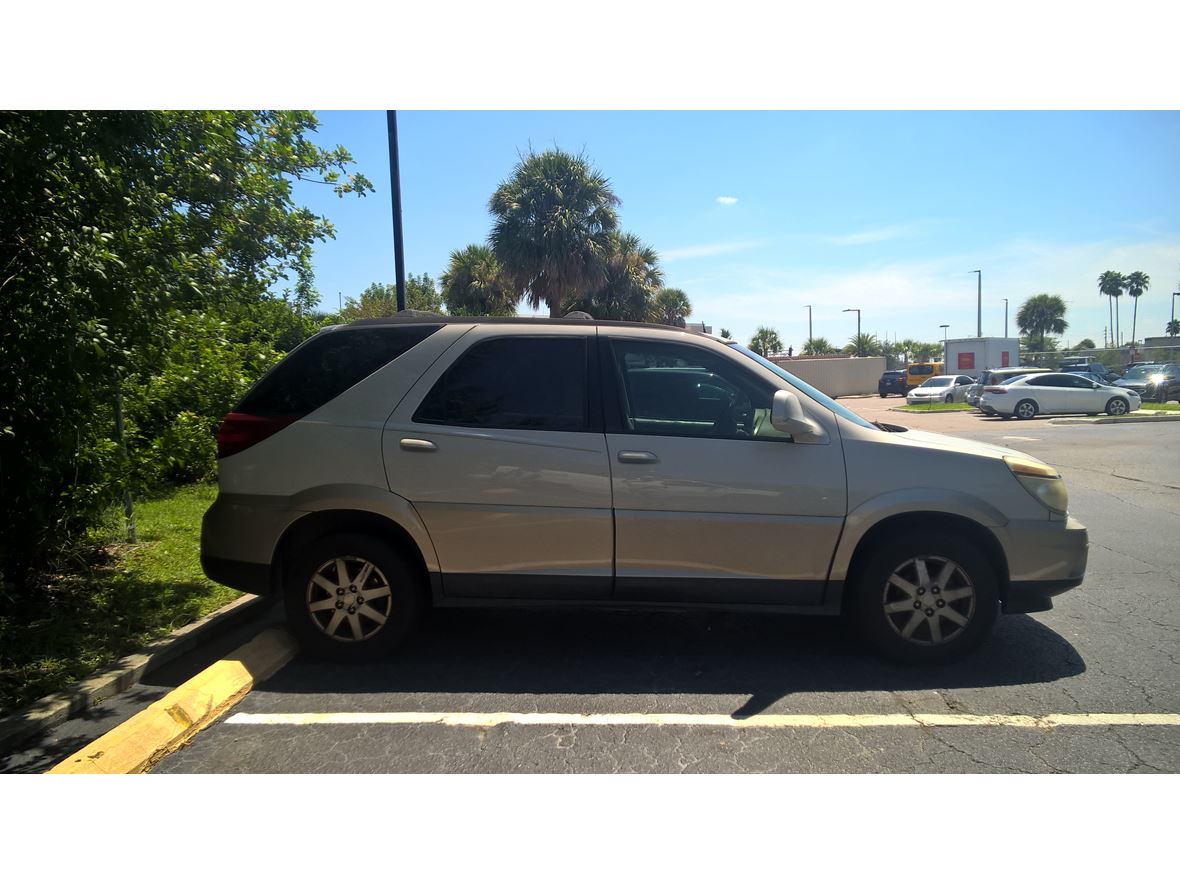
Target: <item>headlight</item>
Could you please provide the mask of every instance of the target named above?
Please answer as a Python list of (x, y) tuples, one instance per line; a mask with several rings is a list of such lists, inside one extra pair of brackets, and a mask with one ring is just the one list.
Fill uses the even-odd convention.
[(1150, 381), (1154, 384), (1159, 385), (1164, 379), (1164, 375), (1161, 373), (1157, 373), (1150, 376)]
[(1026, 490), (1051, 511), (1061, 514), (1067, 514), (1068, 494), (1063, 480), (1056, 469), (1043, 463), (1029, 459), (1005, 455), (1003, 459), (1016, 478)]

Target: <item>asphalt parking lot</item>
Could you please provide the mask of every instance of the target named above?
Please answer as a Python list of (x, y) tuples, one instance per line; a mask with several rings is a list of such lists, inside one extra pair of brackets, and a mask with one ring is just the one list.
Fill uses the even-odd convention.
[[(989, 642), (968, 660), (931, 670), (888, 664), (867, 651), (834, 619), (758, 615), (647, 613), (642, 614), (448, 611), (436, 613), (418, 640), (401, 654), (377, 665), (351, 668), (298, 658), (250, 693), (229, 715), (157, 765), (156, 772), (1168, 772), (1180, 771), (1180, 726), (1155, 724), (1152, 715), (1180, 713), (1180, 552), (1180, 423), (1058, 426), (1045, 419), (1001, 421), (966, 413), (915, 415), (885, 411), (901, 401), (874, 398), (841, 400), (866, 417), (1012, 446), (1057, 465), (1069, 483), (1072, 513), (1090, 528), (1091, 548), (1086, 582), (1043, 614), (1003, 616)], [(1120, 714), (1113, 722), (1092, 714)]]

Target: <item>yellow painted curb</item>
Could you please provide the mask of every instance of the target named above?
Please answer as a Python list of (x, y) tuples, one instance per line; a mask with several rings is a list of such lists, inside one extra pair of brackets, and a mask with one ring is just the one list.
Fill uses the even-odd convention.
[(207, 668), (128, 720), (49, 770), (50, 774), (104, 774), (142, 772), (207, 726), (246, 695), (254, 685), (270, 676), (291, 660), (297, 650), (294, 640), (281, 628), (272, 628), (260, 634), (225, 658)]

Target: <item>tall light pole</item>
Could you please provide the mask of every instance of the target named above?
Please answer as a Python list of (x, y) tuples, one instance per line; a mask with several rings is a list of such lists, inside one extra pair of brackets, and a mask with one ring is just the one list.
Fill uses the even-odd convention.
[(861, 313), (860, 309), (846, 309), (841, 312), (857, 312), (857, 331), (858, 347), (859, 345), (859, 340), (861, 332)]
[(1008, 298), (1003, 299), (1005, 305), (1004, 312), (1004, 337), (1007, 338), (1008, 336)]
[(949, 329), (949, 324), (941, 324), (940, 327), (944, 332), (944, 373), (946, 372), (949, 361), (947, 330)]
[(969, 271), (977, 274), (977, 337), (982, 337), (982, 333), (981, 290), (981, 270)]
[(810, 341), (812, 338), (812, 305), (806, 305), (808, 312), (808, 340)]
[(393, 218), (397, 307), (399, 311), (405, 310), (405, 281), (403, 247), (401, 193), (396, 111), (387, 110), (387, 128), (389, 148), (389, 160), (391, 180), (391, 194)]
[(1171, 319), (1174, 321), (1176, 318), (1176, 299), (1180, 297), (1180, 292), (1175, 292), (1177, 293), (1172, 293), (1172, 304)]

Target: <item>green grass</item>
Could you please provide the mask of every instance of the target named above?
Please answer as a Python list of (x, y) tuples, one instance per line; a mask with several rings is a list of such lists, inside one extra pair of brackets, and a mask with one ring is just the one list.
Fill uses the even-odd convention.
[(898, 410), (910, 412), (922, 412), (937, 411), (948, 412), (971, 411), (975, 408), (965, 403), (944, 403), (938, 402), (927, 404), (918, 404), (914, 405), (908, 404), (902, 406), (896, 407)]
[(150, 642), (230, 602), (241, 594), (205, 578), (199, 564), (200, 519), (217, 494), (215, 483), (183, 486), (159, 499), (137, 503), (135, 510), (139, 543), (133, 545), (117, 541), (122, 532), (121, 517), (104, 544), (92, 548), (87, 561), (64, 573), (44, 575), (35, 594), (14, 595), (10, 588), (1, 588), (0, 623), (0, 715), (62, 688)]
[(1149, 402), (1143, 402), (1140, 409), (1155, 411), (1167, 411), (1171, 412), (1175, 411), (1180, 412), (1180, 403), (1174, 402), (1170, 402), (1165, 404)]

